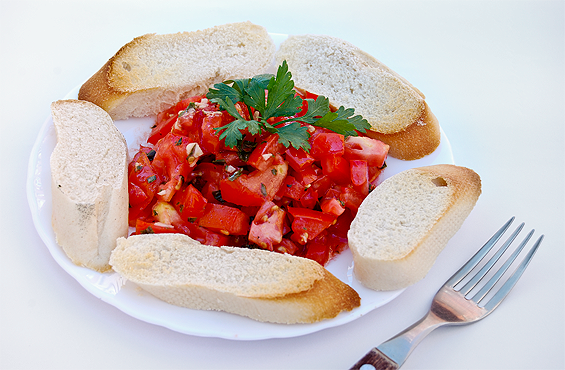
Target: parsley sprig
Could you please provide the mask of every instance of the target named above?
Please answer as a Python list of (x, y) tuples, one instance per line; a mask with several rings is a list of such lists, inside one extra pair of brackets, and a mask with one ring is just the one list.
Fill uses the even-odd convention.
[[(305, 99), (308, 103), (308, 110), (302, 117), (293, 117), (301, 111), (303, 100), (294, 89), (294, 83), (285, 60), (278, 68), (276, 75), (264, 74), (248, 79), (229, 80), (215, 85), (209, 91), (207, 98), (220, 105), (220, 109), (227, 111), (235, 120), (226, 125), (215, 129), (220, 135), (220, 140), (224, 139), (227, 147), (236, 147), (243, 139), (243, 131), (247, 129), (252, 135), (266, 131), (279, 136), (279, 142), (286, 147), (302, 148), (308, 152), (310, 148), (308, 127), (300, 123), (326, 128), (346, 136), (357, 136), (357, 132), (366, 132), (370, 127), (369, 123), (359, 115), (354, 115), (354, 109), (341, 107), (334, 112), (330, 110), (329, 98), (318, 96), (316, 100), (312, 99)], [(239, 102), (243, 102), (249, 109), (249, 120), (243, 117), (235, 106)], [(267, 121), (271, 118), (279, 118), (276, 124), (272, 125)]]

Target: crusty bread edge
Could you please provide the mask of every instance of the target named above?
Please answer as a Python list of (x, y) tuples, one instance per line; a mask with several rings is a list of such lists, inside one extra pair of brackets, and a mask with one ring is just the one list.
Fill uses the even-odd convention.
[(405, 130), (391, 134), (385, 134), (372, 130), (367, 130), (366, 135), (372, 138), (377, 139), (389, 145), (390, 147), (388, 155), (397, 159), (409, 161), (420, 159), (434, 152), (439, 146), (441, 142), (441, 131), (439, 123), (436, 117), (431, 111), (427, 103), (424, 100), (424, 108), (420, 117), (417, 121), (408, 126)]
[[(481, 193), (481, 181), (479, 175), (472, 170), (464, 167), (446, 164), (441, 164), (417, 168), (413, 170), (431, 173), (446, 180), (448, 186), (452, 186), (454, 190), (450, 204), (444, 214), (440, 216), (430, 229), (429, 233), (423, 238), (409, 254), (401, 258), (393, 260), (376, 260), (362, 257), (355, 251), (355, 247), (351, 248), (351, 240), (349, 240), (354, 262), (354, 273), (357, 280), (367, 288), (379, 291), (385, 291), (402, 289), (414, 284), (425, 277), (435, 262), (436, 258), (426, 258), (422, 256), (437, 255), (444, 249), (448, 242), (460, 228), (474, 207)], [(419, 271), (419, 274), (414, 274), (414, 271)]]
[[(232, 293), (216, 291), (196, 286), (190, 286), (178, 287), (149, 285), (137, 282), (137, 285), (157, 298), (174, 305), (191, 309), (226, 312), (250, 318), (257, 321), (284, 324), (312, 323), (333, 318), (345, 311), (350, 311), (360, 306), (360, 298), (355, 290), (324, 269), (324, 278), (315, 281), (311, 289), (301, 292), (273, 298), (255, 298), (238, 296)], [(193, 297), (206, 297), (205, 300), (190, 299)]]
[[(118, 238), (116, 249), (112, 252), (110, 263), (117, 273), (159, 299), (170, 304), (191, 309), (221, 311), (248, 317), (258, 321), (288, 324), (311, 323), (336, 317), (341, 311), (349, 311), (360, 306), (360, 297), (354, 289), (340, 280), (315, 261), (291, 255), (281, 255), (274, 252), (233, 247), (217, 247), (204, 245), (183, 234), (145, 234)], [(267, 259), (273, 262), (292, 259), (300, 263), (302, 275), (308, 281), (300, 281), (300, 285), (289, 281), (286, 287), (279, 292), (255, 292), (251, 295), (230, 287), (193, 283), (172, 283), (157, 279), (144, 277), (148, 273), (138, 274), (136, 265), (141, 263), (139, 268), (144, 272), (149, 267), (150, 260), (138, 261), (141, 252), (135, 248), (135, 242), (151, 246), (153, 237), (171, 246), (171, 252), (186, 245), (191, 248), (223, 249), (227, 255), (239, 260), (258, 257), (262, 261)], [(209, 268), (214, 269), (216, 265), (210, 262)]]

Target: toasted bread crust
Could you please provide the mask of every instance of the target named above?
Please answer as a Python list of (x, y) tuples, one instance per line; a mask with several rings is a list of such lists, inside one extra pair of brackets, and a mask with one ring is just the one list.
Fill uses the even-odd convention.
[(395, 158), (403, 160), (414, 160), (422, 158), (434, 152), (440, 144), (441, 140), (441, 132), (439, 122), (424, 101), (425, 107), (420, 118), (405, 129), (399, 132), (391, 134), (385, 134), (372, 130), (366, 132), (367, 136), (380, 140), (390, 146), (389, 155)]
[(349, 311), (360, 306), (360, 298), (356, 291), (342, 282), (326, 270), (323, 278), (315, 281), (310, 289), (273, 298), (249, 297), (243, 297), (227, 292), (209, 290), (201, 287), (191, 286), (159, 286), (136, 283), (142, 288), (161, 300), (171, 304), (192, 309), (216, 311), (222, 311), (248, 317), (257, 321), (287, 324), (312, 323), (333, 318), (344, 311)]
[(360, 305), (360, 298), (355, 290), (339, 280), (317, 263), (309, 259), (262, 250), (230, 247), (215, 247), (203, 245), (182, 234), (150, 234), (118, 239), (118, 245), (112, 253), (110, 262), (115, 271), (163, 301), (176, 305), (194, 309), (224, 311), (252, 318), (259, 321), (282, 323), (310, 323), (334, 317), (343, 311), (348, 311)]

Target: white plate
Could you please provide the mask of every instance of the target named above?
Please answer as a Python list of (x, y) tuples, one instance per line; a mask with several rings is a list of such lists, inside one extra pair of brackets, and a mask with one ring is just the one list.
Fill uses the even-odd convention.
[[(56, 242), (51, 225), (51, 176), (49, 159), (56, 143), (56, 136), (51, 116), (42, 126), (31, 152), (28, 169), (27, 194), (34, 224), (39, 234), (57, 263), (89, 292), (131, 316), (143, 321), (165, 327), (178, 332), (198, 336), (215, 337), (238, 340), (258, 340), (272, 338), (283, 338), (299, 336), (348, 323), (389, 302), (401, 294), (403, 290), (384, 292), (378, 292), (365, 288), (354, 278), (352, 257), (349, 251), (344, 252), (329, 263), (327, 269), (338, 278), (355, 289), (361, 297), (361, 306), (349, 312), (342, 313), (333, 319), (311, 324), (282, 325), (258, 322), (247, 318), (222, 312), (192, 310), (168, 304), (143, 291), (134, 284), (126, 281), (116, 273), (100, 273), (73, 264)], [(387, 167), (381, 175), (383, 179), (410, 168), (443, 163), (454, 163), (451, 147), (446, 136), (442, 130), (440, 145), (436, 151), (427, 157), (414, 161), (401, 161), (390, 157), (387, 161)], [(154, 122), (154, 118), (136, 118), (115, 122), (117, 127), (124, 135), (132, 153), (138, 150), (140, 143), (144, 143), (151, 126)], [(77, 98), (78, 88), (68, 94), (64, 99)], [(277, 44), (287, 36), (271, 34)]]

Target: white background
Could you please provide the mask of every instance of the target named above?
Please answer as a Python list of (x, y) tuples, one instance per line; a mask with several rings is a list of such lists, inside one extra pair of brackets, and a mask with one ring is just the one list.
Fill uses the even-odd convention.
[[(547, 236), (544, 243), (516, 287), (498, 309), (486, 319), (469, 326), (443, 328), (431, 334), (408, 359), (404, 369), (561, 369), (565, 368), (564, 239), (565, 15), (564, 1), (242, 1), (12, 1), (0, 0), (0, 103), (1, 109), (0, 330), (0, 369), (346, 369), (372, 348), (420, 318), (427, 310), (435, 290), (511, 215)], [(57, 265), (33, 228), (25, 193), (28, 156), (39, 129), (50, 113), (49, 106), (93, 74), (123, 45), (140, 34), (190, 31), (245, 19), (264, 26), (272, 33), (315, 33), (333, 35), (350, 41), (384, 62), (421, 90), (451, 142), (456, 163), (473, 169), (483, 177), (483, 195), (459, 232), (449, 243), (426, 278), (410, 288), (391, 303), (351, 323), (302, 337), (248, 342), (188, 336), (134, 319), (91, 295)]]

